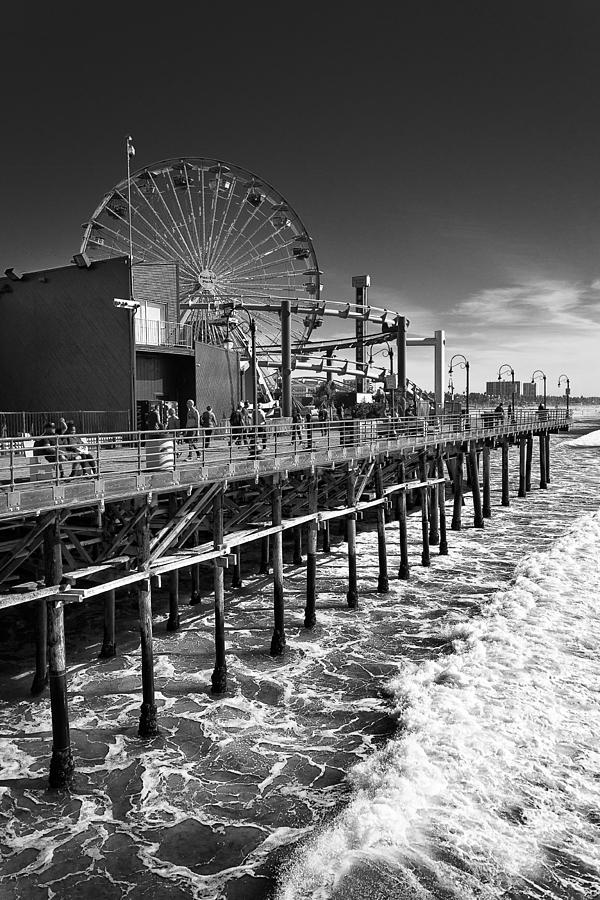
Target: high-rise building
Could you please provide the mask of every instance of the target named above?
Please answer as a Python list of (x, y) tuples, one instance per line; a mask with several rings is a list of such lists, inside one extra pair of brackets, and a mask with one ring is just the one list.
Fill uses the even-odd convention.
[(535, 382), (523, 382), (523, 399), (535, 399), (537, 395), (536, 390), (537, 386)]
[(520, 397), (521, 393), (521, 381), (514, 381), (514, 389), (512, 381), (491, 381), (486, 383), (486, 394), (491, 397), (499, 397), (503, 399), (512, 399), (513, 389), (516, 398)]

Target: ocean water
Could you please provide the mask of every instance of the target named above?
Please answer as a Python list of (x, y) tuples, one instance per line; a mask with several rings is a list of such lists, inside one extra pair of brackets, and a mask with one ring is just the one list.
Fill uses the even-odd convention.
[[(363, 523), (358, 536), (360, 607), (346, 608), (346, 545), (339, 543), (318, 562), (318, 624), (312, 633), (302, 629), (304, 571), (286, 564), (287, 652), (283, 661), (269, 658), (272, 591), (268, 579), (250, 576), (241, 592), (227, 592), (229, 692), (211, 699), (212, 613), (208, 581), (203, 607), (183, 607), (181, 632), (166, 634), (166, 599), (155, 597), (155, 651), (160, 737), (145, 743), (135, 736), (142, 690), (135, 611), (126, 598), (118, 604), (119, 656), (108, 662), (96, 661), (101, 639), (101, 605), (68, 609), (69, 701), (77, 778), (72, 794), (59, 796), (45, 789), (51, 742), (49, 699), (29, 700), (32, 650), (26, 626), (2, 620), (0, 719), (0, 898), (136, 898), (398, 900), (405, 898), (544, 900), (600, 897), (600, 420), (589, 416), (576, 421), (572, 434), (552, 437), (550, 489), (516, 499), (517, 453), (511, 450), (512, 499), (509, 509), (500, 507), (498, 468), (494, 468), (493, 517), (482, 531), (471, 528), (470, 499), (465, 503), (463, 532), (448, 532), (450, 554), (420, 567), (420, 516), (410, 519), (411, 581), (392, 580), (388, 595), (377, 595), (377, 540), (372, 526)], [(397, 523), (386, 525), (391, 576), (399, 567)]]

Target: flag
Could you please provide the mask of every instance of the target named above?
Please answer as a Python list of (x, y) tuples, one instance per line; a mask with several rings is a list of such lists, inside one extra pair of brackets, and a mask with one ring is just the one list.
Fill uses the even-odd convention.
[(133, 144), (132, 137), (128, 135), (127, 140), (127, 153), (130, 158), (134, 156), (135, 156), (135, 148)]

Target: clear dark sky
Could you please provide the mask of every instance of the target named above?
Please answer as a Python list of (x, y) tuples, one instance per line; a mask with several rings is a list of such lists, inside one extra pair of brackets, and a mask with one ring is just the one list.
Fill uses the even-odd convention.
[[(546, 370), (550, 393), (563, 371), (571, 377), (573, 394), (600, 394), (600, 4), (595, 0), (468, 2), (414, 0), (392, 4), (260, 4), (217, 8), (213, 6), (110, 4), (39, 12), (33, 5), (2, 16), (2, 128), (0, 143), (0, 265), (29, 270), (65, 264), (79, 247), (81, 228), (105, 192), (125, 175), (124, 136), (133, 134), (139, 166), (176, 156), (207, 156), (229, 161), (260, 174), (288, 198), (309, 227), (324, 274), (326, 298), (351, 299), (351, 275), (371, 273), (371, 301), (406, 313), (416, 336), (446, 329), (448, 353), (463, 352), (471, 359), (473, 390), (481, 389), (505, 361), (515, 367), (517, 379), (529, 380), (535, 368)], [(411, 352), (408, 375), (426, 386), (433, 381), (428, 350)]]

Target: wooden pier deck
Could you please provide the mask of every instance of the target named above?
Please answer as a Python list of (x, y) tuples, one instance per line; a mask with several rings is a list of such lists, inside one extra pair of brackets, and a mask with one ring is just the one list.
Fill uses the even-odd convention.
[(50, 772), (51, 787), (69, 785), (73, 771), (68, 722), (64, 605), (103, 596), (105, 605), (104, 656), (115, 655), (115, 596), (122, 588), (135, 589), (139, 600), (143, 685), (139, 735), (150, 736), (157, 732), (152, 645), (152, 584), (166, 576), (169, 586), (169, 631), (179, 628), (179, 571), (190, 568), (192, 577), (191, 604), (198, 600), (198, 565), (209, 562), (213, 567), (215, 604), (215, 667), (212, 678), (212, 692), (221, 694), (227, 686), (224, 626), (224, 567), (233, 567), (232, 587), (241, 582), (242, 549), (251, 542), (260, 542), (264, 571), (268, 571), (270, 542), (275, 619), (270, 651), (276, 657), (285, 650), (285, 601), (282, 542), (285, 531), (306, 542), (306, 628), (313, 627), (317, 616), (316, 571), (317, 533), (322, 530), (324, 548), (328, 548), (330, 521), (343, 519), (348, 547), (348, 606), (359, 604), (356, 550), (356, 518), (373, 509), (377, 517), (379, 591), (389, 588), (384, 518), (393, 513), (399, 524), (400, 558), (398, 578), (409, 579), (406, 521), (408, 495), (419, 498), (422, 524), (422, 565), (431, 564), (431, 545), (447, 554), (446, 484), (453, 484), (452, 529), (461, 529), (464, 463), (473, 500), (474, 525), (480, 529), (490, 514), (490, 451), (501, 450), (502, 505), (509, 505), (510, 447), (518, 448), (519, 497), (531, 490), (534, 441), (538, 440), (539, 488), (546, 489), (550, 479), (550, 434), (569, 429), (569, 420), (564, 412), (518, 412), (509, 422), (489, 413), (458, 417), (349, 420), (303, 425), (302, 441), (289, 421), (277, 421), (232, 435), (230, 429), (216, 429), (211, 436), (141, 432), (86, 436), (94, 473), (84, 475), (69, 462), (39, 460), (25, 440), (4, 440), (0, 449), (0, 610), (33, 603), (37, 612), (36, 673), (31, 692), (41, 692), (49, 678), (53, 720), (53, 751)]

